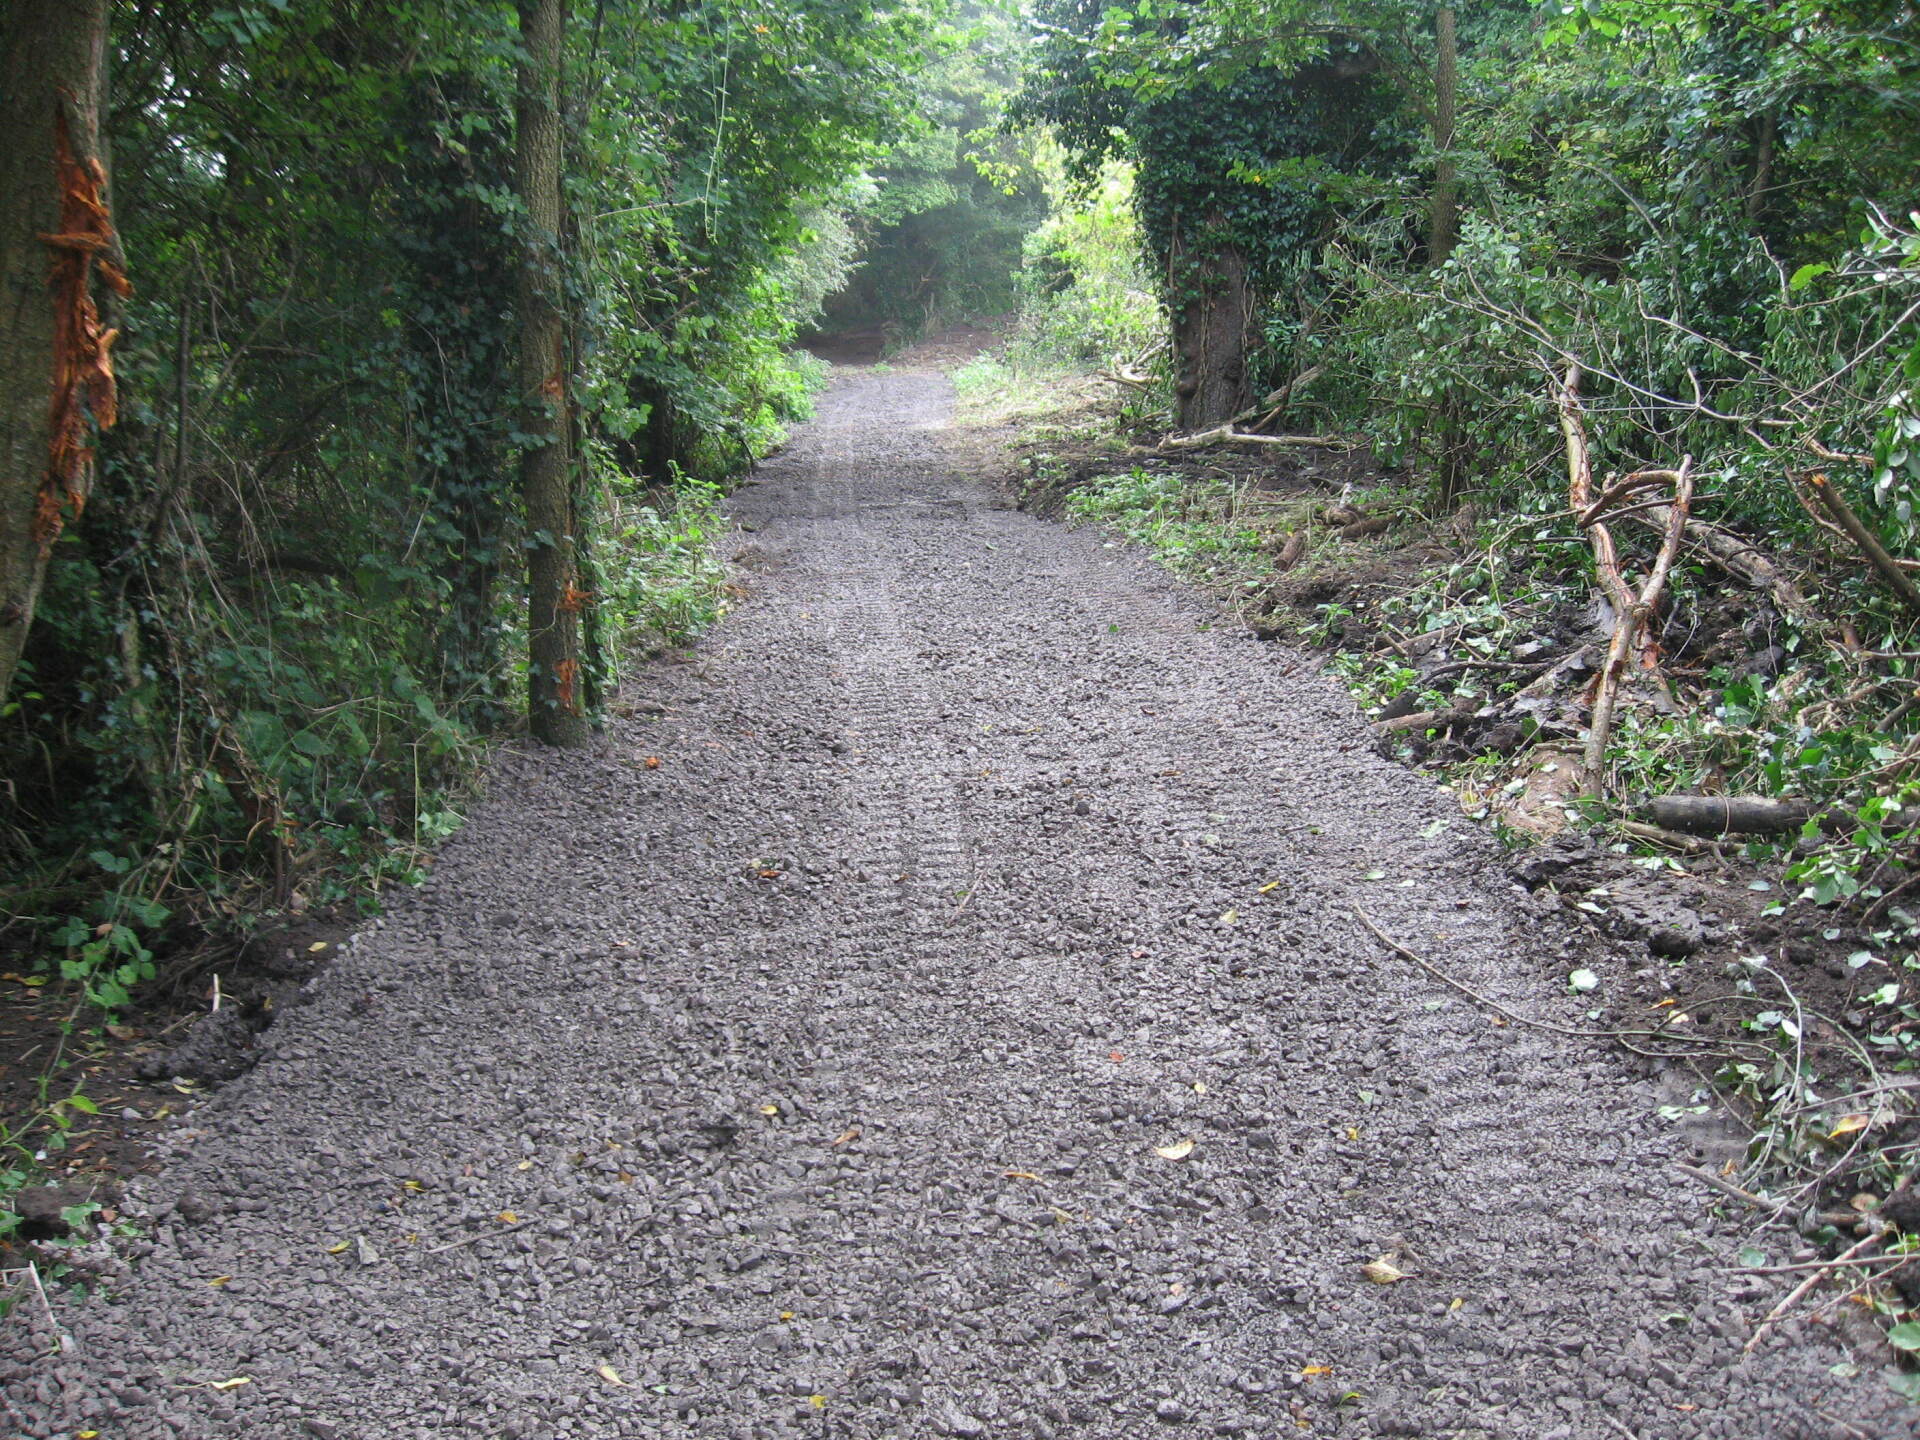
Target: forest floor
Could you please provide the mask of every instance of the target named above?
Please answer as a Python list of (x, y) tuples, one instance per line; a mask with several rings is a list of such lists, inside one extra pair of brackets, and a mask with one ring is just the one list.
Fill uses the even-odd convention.
[[(814, 422), (734, 500), (741, 605), (693, 654), (654, 667), (604, 741), (585, 753), (510, 752), (423, 891), (357, 937), (262, 1039), (259, 1066), (161, 1126), (161, 1171), (134, 1180), (120, 1206), (141, 1236), (93, 1257), (100, 1292), (17, 1305), (0, 1339), (4, 1410), (24, 1437), (482, 1437), (1057, 1436), (1863, 1437), (1911, 1434), (1913, 1414), (1840, 1334), (1848, 1307), (1824, 1291), (1742, 1351), (1798, 1273), (1740, 1273), (1756, 1218), (1674, 1165), (1696, 1154), (1657, 1113), (1672, 1084), (1585, 1029), (1567, 972), (1621, 973), (1626, 954), (1510, 879), (1501, 848), (1425, 778), (1381, 756), (1352, 699), (1300, 655), (1216, 622), (1216, 610), (1113, 540), (1018, 513), (991, 483), (981, 440), (951, 428), (951, 386), (935, 369), (841, 372)], [(1377, 937), (1390, 936), (1484, 998), (1471, 1001)]]

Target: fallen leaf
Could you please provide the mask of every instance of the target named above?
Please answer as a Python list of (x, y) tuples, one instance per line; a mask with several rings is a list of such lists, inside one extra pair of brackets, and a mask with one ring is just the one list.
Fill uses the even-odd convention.
[(760, 878), (771, 880), (780, 878), (784, 872), (779, 869), (773, 868), (764, 868), (757, 872)]
[(532, 1169), (535, 1162), (531, 1158), (524, 1159), (515, 1166), (516, 1171), (526, 1171)]
[(519, 1223), (520, 1218), (516, 1212), (509, 1209), (500, 1211), (495, 1218), (501, 1223), (510, 1225)]
[(1360, 1132), (1358, 1127), (1354, 1126), (1348, 1126), (1345, 1131), (1346, 1137), (1349, 1141), (1357, 1141), (1360, 1137)]
[(1190, 1138), (1168, 1145), (1154, 1148), (1153, 1154), (1169, 1160), (1182, 1160), (1191, 1154), (1195, 1148), (1196, 1142)]
[(220, 1288), (225, 1286), (230, 1282), (233, 1277), (229, 1275), (220, 1275), (206, 1282), (208, 1286), (215, 1288)]
[(1322, 1365), (1306, 1365), (1299, 1373), (1304, 1378), (1312, 1378), (1332, 1374), (1332, 1367)]
[(660, 768), (661, 762), (659, 756), (647, 756), (644, 762), (645, 768), (652, 770), (656, 770)]
[(1827, 1135), (1830, 1140), (1838, 1139), (1847, 1135), (1857, 1133), (1867, 1128), (1871, 1117), (1863, 1112), (1842, 1116)]
[(425, 1187), (423, 1183), (416, 1180), (409, 1179), (402, 1182), (402, 1186), (406, 1191), (417, 1193), (424, 1191)]
[(1581, 968), (1573, 971), (1568, 978), (1569, 987), (1574, 991), (1580, 993), (1591, 992), (1599, 987), (1600, 980), (1597, 974), (1590, 969)]
[(327, 1248), (326, 1253), (333, 1255), (341, 1254), (351, 1248), (351, 1242), (346, 1241), (342, 1241)]
[(1456, 1311), (1464, 1305), (1465, 1301), (1464, 1297), (1457, 1297), (1449, 1304), (1448, 1309), (1449, 1313)]
[(1074, 1219), (1071, 1213), (1057, 1206), (1051, 1206), (1050, 1210), (1057, 1224), (1072, 1224)]
[(759, 1107), (759, 1112), (764, 1116), (774, 1116), (779, 1113), (779, 1109), (778, 1105), (769, 1103)]
[(615, 1368), (609, 1363), (603, 1363), (595, 1367), (596, 1373), (610, 1384), (623, 1387), (627, 1386), (628, 1382), (623, 1380)]
[(795, 1318), (795, 1312), (788, 1310), (779, 1313), (779, 1319), (783, 1322), (790, 1321)]
[(328, 942), (320, 941), (316, 941), (309, 945), (308, 950), (309, 953), (319, 953), (329, 948)]
[(862, 1131), (859, 1126), (851, 1126), (831, 1143), (830, 1148), (837, 1148), (861, 1137)]
[(209, 1388), (223, 1392), (234, 1390), (251, 1383), (251, 1377), (237, 1376), (221, 1381), (211, 1382)]
[(1, 978), (32, 988), (36, 988), (46, 985), (49, 977), (43, 976), (26, 976), (13, 972), (6, 972)]
[(827, 1403), (825, 1396), (820, 1394), (814, 1394), (809, 1396), (809, 1403), (815, 1410), (824, 1410)]
[(1671, 1007), (1677, 1005), (1677, 998), (1669, 997), (1653, 1003), (1650, 1008), (1662, 1008)]
[(1195, 1094), (1204, 1096), (1208, 1093), (1207, 1088), (1204, 1082), (1194, 1082), (1192, 1088)]
[(1284, 882), (1277, 879), (1259, 887), (1257, 892), (1261, 894), (1266, 894), (1270, 893)]
[(1362, 1273), (1371, 1282), (1381, 1285), (1389, 1285), (1409, 1277), (1388, 1260), (1383, 1258), (1362, 1266)]
[(1041, 1178), (1035, 1173), (1022, 1170), (1008, 1170), (1003, 1173), (1003, 1178), (1018, 1179), (1037, 1181)]
[(108, 1024), (104, 1028), (109, 1037), (124, 1043), (139, 1038), (142, 1032), (132, 1026), (117, 1024)]
[(1238, 918), (1238, 914), (1237, 909), (1231, 909), (1219, 916), (1221, 923), (1230, 925), (1236, 923)]
[(1123, 1053), (1117, 1050), (1112, 1050), (1109, 1055), (1110, 1062), (1117, 1064), (1123, 1062), (1124, 1058)]

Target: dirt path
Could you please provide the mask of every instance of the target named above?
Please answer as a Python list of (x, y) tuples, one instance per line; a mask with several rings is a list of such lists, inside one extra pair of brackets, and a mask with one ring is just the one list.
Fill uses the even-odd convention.
[[(1216, 630), (1165, 579), (1101, 539), (1013, 514), (953, 467), (946, 382), (922, 373), (844, 377), (811, 428), (738, 499), (749, 599), (690, 663), (650, 677), (665, 715), (626, 722), (590, 756), (510, 756), (426, 891), (352, 950), (269, 1038), (269, 1060), (198, 1109), (157, 1185), (152, 1248), (107, 1300), (59, 1308), (77, 1348), (57, 1363), (30, 1359), (19, 1323), (0, 1373), (23, 1435), (307, 1437), (1210, 1436), (1780, 1437), (1907, 1433), (1877, 1377), (1833, 1380), (1834, 1353), (1796, 1322), (1751, 1360), (1739, 1354), (1762, 1291), (1726, 1273), (1742, 1232), (1675, 1171), (1653, 1091), (1596, 1047), (1487, 1020), (1361, 931), (1351, 907), (1510, 1005), (1570, 1018), (1554, 993), (1576, 943), (1504, 879), (1497, 849), (1421, 778), (1377, 759), (1348, 700), (1281, 650)], [(1398, 1246), (1407, 1281), (1370, 1285), (1360, 1268)]]

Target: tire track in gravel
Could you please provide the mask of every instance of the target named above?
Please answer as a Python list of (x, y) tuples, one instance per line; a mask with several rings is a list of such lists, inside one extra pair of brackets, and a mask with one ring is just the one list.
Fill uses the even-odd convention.
[[(178, 1127), (165, 1173), (129, 1198), (151, 1233), (97, 1301), (59, 1303), (74, 1349), (49, 1361), (44, 1326), (19, 1309), (0, 1349), (8, 1417), (24, 1436), (592, 1437), (1152, 1436), (1793, 1437), (1907, 1434), (1908, 1419), (1874, 1379), (1838, 1380), (1824, 1335), (1796, 1322), (1753, 1358), (1739, 1344), (1774, 1291), (1727, 1272), (1745, 1217), (1723, 1218), (1672, 1169), (1652, 1086), (1597, 1049), (1489, 1020), (1383, 950), (1351, 917), (1357, 900), (1391, 932), (1504, 1004), (1568, 1020), (1559, 980), (1591, 943), (1505, 881), (1497, 848), (1420, 779), (1379, 759), (1348, 699), (1287, 652), (1212, 628), (1196, 599), (1113, 545), (1000, 508), (945, 431), (949, 389), (937, 375), (858, 373), (838, 379), (815, 422), (737, 498), (752, 595), (693, 658), (646, 675), (667, 714), (621, 725), (589, 754), (510, 753), (424, 891), (364, 934), (269, 1036), (265, 1061)], [(1411, 1280), (1373, 1287), (1359, 1267), (1400, 1243)]]

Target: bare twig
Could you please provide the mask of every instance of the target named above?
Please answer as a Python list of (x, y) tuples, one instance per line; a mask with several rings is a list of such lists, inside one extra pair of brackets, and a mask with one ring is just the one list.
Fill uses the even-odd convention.
[(1757, 1348), (1774, 1324), (1785, 1315), (1807, 1294), (1811, 1292), (1823, 1277), (1831, 1274), (1879, 1242), (1883, 1236), (1875, 1234), (1862, 1239), (1839, 1256), (1821, 1265), (1777, 1304), (1756, 1329), (1743, 1348), (1743, 1353), (1751, 1353)]
[(1684, 1052), (1665, 1053), (1642, 1050), (1630, 1043), (1637, 1039), (1698, 1044), (1704, 1050), (1729, 1047), (1771, 1054), (1770, 1048), (1758, 1043), (1731, 1039), (1715, 1040), (1710, 1037), (1663, 1030), (1604, 1030), (1570, 1027), (1524, 1015), (1476, 991), (1416, 953), (1388, 937), (1363, 909), (1353, 905), (1353, 913), (1378, 940), (1396, 953), (1416, 964), (1435, 978), (1481, 1005), (1497, 1012), (1509, 1020), (1528, 1027), (1573, 1038), (1616, 1040), (1637, 1053), (1655, 1058), (1685, 1058)]
[(1785, 1206), (1785, 1202), (1772, 1200), (1741, 1187), (1706, 1169), (1683, 1162), (1675, 1161), (1675, 1168), (1711, 1187), (1776, 1216)]
[(487, 1239), (514, 1233), (531, 1225), (532, 1220), (523, 1220), (494, 1230), (487, 1230), (426, 1250), (425, 1254), (437, 1254), (471, 1245)]

